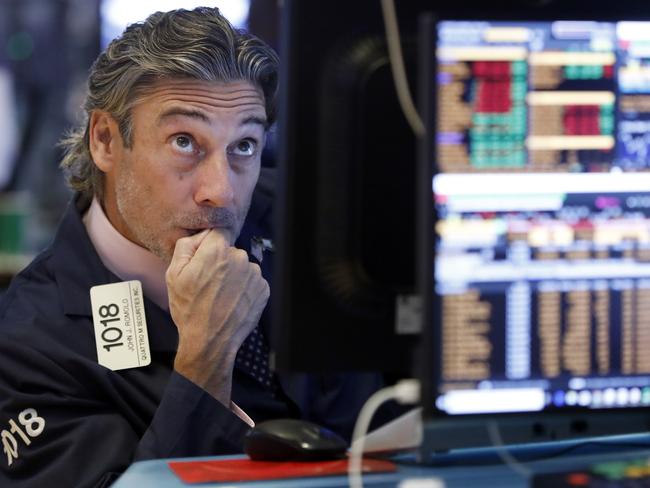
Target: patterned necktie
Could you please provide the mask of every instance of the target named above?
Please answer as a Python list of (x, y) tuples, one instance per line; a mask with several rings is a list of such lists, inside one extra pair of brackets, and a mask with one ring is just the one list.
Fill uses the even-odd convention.
[(251, 376), (267, 389), (275, 394), (278, 386), (277, 381), (269, 365), (269, 348), (259, 327), (255, 327), (242, 344), (236, 356), (236, 363), (241, 369)]

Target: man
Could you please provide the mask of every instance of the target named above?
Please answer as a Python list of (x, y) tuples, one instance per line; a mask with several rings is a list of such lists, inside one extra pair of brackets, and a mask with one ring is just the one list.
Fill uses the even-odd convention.
[[(133, 460), (242, 452), (243, 437), (252, 424), (274, 417), (303, 416), (349, 433), (356, 409), (377, 384), (368, 383), (353, 392), (338, 378), (314, 381), (279, 379), (268, 370), (264, 322), (257, 327), (269, 297), (269, 286), (260, 269), (243, 250), (233, 246), (241, 231), (241, 248), (248, 245), (266, 211), (256, 200), (244, 225), (260, 170), (260, 156), (267, 130), (274, 120), (278, 59), (273, 51), (253, 36), (234, 30), (215, 8), (152, 14), (144, 23), (132, 25), (101, 54), (91, 69), (86, 104), (87, 121), (64, 141), (68, 152), (62, 164), (77, 195), (65, 214), (52, 245), (15, 279), (0, 307), (0, 438), (5, 458), (0, 460), (0, 486), (108, 486)], [(141, 281), (143, 298), (132, 280)]]

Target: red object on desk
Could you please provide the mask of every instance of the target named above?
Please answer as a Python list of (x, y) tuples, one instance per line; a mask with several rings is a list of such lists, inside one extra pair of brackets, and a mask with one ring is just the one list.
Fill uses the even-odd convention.
[[(329, 461), (303, 462), (283, 462), (253, 461), (249, 459), (224, 459), (206, 461), (177, 461), (168, 463), (169, 467), (184, 483), (233, 482), (310, 477), (347, 474), (348, 459)], [(389, 461), (369, 459), (364, 459), (362, 468), (364, 473), (387, 472), (392, 472), (396, 470), (395, 464)]]

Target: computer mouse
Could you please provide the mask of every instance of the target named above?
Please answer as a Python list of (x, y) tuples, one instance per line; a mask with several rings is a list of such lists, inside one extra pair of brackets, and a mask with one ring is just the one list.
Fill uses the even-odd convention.
[(332, 460), (344, 457), (347, 450), (347, 443), (337, 434), (314, 423), (305, 420), (289, 419), (275, 419), (259, 423), (247, 433), (244, 442), (244, 451), (252, 460), (275, 461), (303, 461)]

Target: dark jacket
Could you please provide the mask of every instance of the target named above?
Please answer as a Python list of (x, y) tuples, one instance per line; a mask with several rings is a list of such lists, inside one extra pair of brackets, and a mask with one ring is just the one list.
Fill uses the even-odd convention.
[[(81, 220), (82, 204), (78, 198), (68, 208), (52, 244), (15, 278), (0, 305), (0, 441), (4, 453), (0, 460), (0, 486), (107, 486), (134, 460), (219, 454), (241, 452), (248, 425), (203, 390), (172, 369), (178, 339), (177, 330), (169, 314), (144, 297), (152, 361), (147, 367), (113, 371), (97, 364), (89, 291), (92, 286), (121, 281), (104, 267), (94, 249)], [(301, 416), (331, 427), (348, 437), (361, 404), (379, 385), (374, 375), (363, 376), (352, 381), (341, 375), (326, 378), (297, 375), (281, 378), (284, 391), (274, 397), (251, 377), (236, 368), (233, 379), (232, 399), (257, 422), (276, 417)], [(242, 234), (244, 245), (253, 234), (267, 230), (258, 224), (266, 220), (270, 201), (258, 191)], [(270, 272), (267, 263), (262, 266), (265, 274)]]

